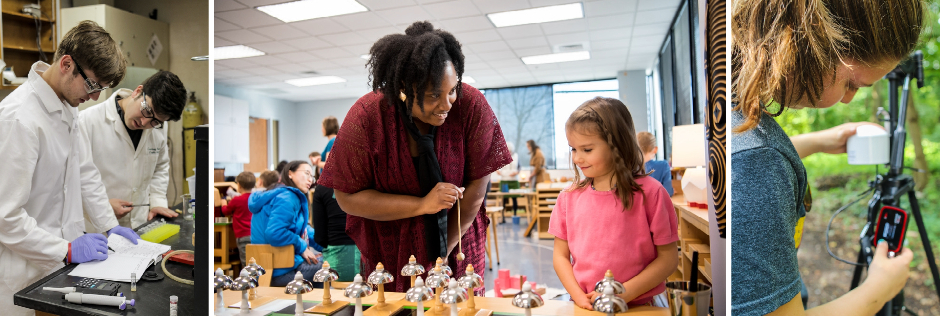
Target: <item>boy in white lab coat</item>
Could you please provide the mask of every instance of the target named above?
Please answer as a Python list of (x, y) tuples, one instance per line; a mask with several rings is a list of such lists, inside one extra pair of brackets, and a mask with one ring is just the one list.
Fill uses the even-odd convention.
[[(122, 226), (136, 228), (159, 214), (166, 217), (176, 217), (177, 213), (169, 209), (166, 194), (169, 175), (169, 159), (165, 126), (167, 121), (179, 121), (186, 101), (186, 90), (179, 78), (171, 72), (160, 71), (147, 79), (133, 90), (120, 88), (107, 100), (79, 112), (80, 125), (86, 140), (86, 144), (101, 175), (113, 213)], [(86, 231), (94, 231), (91, 222), (86, 220)]]
[(13, 305), (14, 293), (69, 263), (76, 263), (107, 259), (107, 240), (102, 234), (84, 234), (83, 212), (97, 230), (123, 236), (136, 244), (139, 237), (130, 229), (119, 226), (112, 213), (98, 172), (84, 148), (76, 107), (84, 101), (97, 99), (101, 90), (119, 83), (125, 74), (126, 64), (119, 47), (105, 30), (93, 22), (84, 21), (63, 36), (51, 65), (41, 62), (34, 63), (29, 71), (28, 80), (0, 102), (0, 191), (4, 195), (0, 200), (0, 310), (2, 315), (33, 315), (34, 311)]

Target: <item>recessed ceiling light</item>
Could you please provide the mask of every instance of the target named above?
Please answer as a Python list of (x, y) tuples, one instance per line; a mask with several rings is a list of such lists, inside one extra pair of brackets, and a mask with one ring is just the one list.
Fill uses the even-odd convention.
[(497, 13), (487, 14), (487, 16), (496, 27), (503, 27), (528, 24), (567, 20), (580, 18), (584, 18), (582, 4), (579, 2), (575, 3), (543, 7), (522, 10), (501, 12)]
[(295, 79), (285, 80), (286, 83), (299, 87), (330, 84), (346, 82), (346, 80), (340, 77), (334, 76), (320, 76), (318, 77), (301, 78)]
[(213, 50), (213, 59), (216, 60), (239, 58), (252, 57), (259, 56), (267, 54), (266, 53), (256, 49), (247, 46), (241, 45), (235, 45), (233, 46), (215, 47)]
[(257, 7), (258, 10), (287, 23), (311, 19), (341, 15), (359, 12), (368, 11), (368, 9), (354, 0), (303, 0)]
[(529, 65), (554, 63), (574, 61), (590, 59), (590, 53), (587, 51), (579, 51), (581, 52), (560, 53), (543, 55), (529, 56), (521, 58), (524, 63)]
[(475, 83), (477, 82), (472, 78), (472, 77), (464, 75), (463, 77), (462, 75), (462, 82), (470, 84)]
[(371, 54), (362, 54), (364, 55), (360, 55), (360, 58), (365, 60), (369, 60), (371, 58)]

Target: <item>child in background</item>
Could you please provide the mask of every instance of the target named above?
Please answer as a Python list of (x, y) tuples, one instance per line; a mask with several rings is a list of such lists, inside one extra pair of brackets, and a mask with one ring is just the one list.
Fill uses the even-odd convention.
[(677, 230), (677, 218), (669, 195), (659, 182), (648, 176), (644, 168), (642, 154), (637, 143), (633, 120), (626, 106), (617, 99), (597, 97), (582, 104), (570, 116), (565, 127), (573, 165), (579, 166), (584, 178), (576, 170), (574, 183), (559, 194), (550, 222), (549, 233), (555, 236), (553, 256), (553, 265), (560, 280), (577, 306), (591, 311), (594, 299), (600, 294), (593, 291), (595, 283), (603, 279), (606, 271), (611, 270), (616, 280), (623, 283), (626, 292), (618, 295), (631, 305), (665, 306), (665, 280), (678, 267)]
[(264, 191), (268, 189), (272, 188), (277, 184), (279, 180), (279, 176), (277, 172), (268, 170), (263, 172), (259, 175), (256, 187), (252, 189), (252, 192), (257, 192)]
[(239, 174), (236, 178), (236, 182), (238, 186), (238, 192), (240, 195), (236, 196), (227, 204), (222, 206), (222, 213), (227, 216), (232, 216), (234, 233), (239, 251), (240, 259), (243, 264), (245, 263), (245, 246), (250, 243), (251, 239), (250, 227), (252, 215), (248, 208), (248, 200), (252, 189), (255, 185), (256, 179), (253, 173), (245, 171)]
[(653, 160), (658, 150), (658, 146), (656, 146), (656, 140), (653, 134), (644, 131), (637, 133), (637, 139), (641, 150), (643, 154), (643, 159), (646, 172), (651, 173), (648, 175), (660, 182), (669, 194), (669, 196), (673, 196), (674, 192), (672, 185), (671, 168), (667, 160)]

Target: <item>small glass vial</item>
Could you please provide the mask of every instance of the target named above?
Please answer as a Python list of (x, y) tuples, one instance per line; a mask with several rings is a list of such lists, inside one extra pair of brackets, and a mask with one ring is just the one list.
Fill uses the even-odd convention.
[(137, 286), (136, 287), (137, 283), (136, 273), (131, 273), (131, 290), (132, 292), (136, 292)]
[(178, 297), (174, 295), (175, 296), (170, 296), (170, 316), (177, 316), (178, 306), (177, 301), (178, 303)]

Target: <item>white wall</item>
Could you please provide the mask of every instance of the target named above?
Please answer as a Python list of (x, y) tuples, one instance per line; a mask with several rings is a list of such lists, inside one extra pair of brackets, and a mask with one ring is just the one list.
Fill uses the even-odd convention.
[(649, 131), (647, 114), (648, 110), (646, 79), (645, 71), (641, 70), (633, 70), (629, 71), (618, 71), (616, 79), (618, 79), (620, 100), (627, 106), (633, 118), (636, 132)]
[[(249, 117), (277, 120), (279, 125), (279, 149), (278, 156), (282, 160), (306, 159), (306, 153), (298, 149), (298, 125), (305, 121), (297, 114), (296, 103), (271, 97), (265, 94), (247, 89), (231, 87), (220, 83), (215, 83), (215, 94), (249, 102)], [(217, 164), (216, 167), (226, 167), (226, 175), (236, 175), (242, 171), (243, 164), (228, 164), (221, 166)]]
[(322, 133), (322, 122), (324, 118), (331, 115), (336, 117), (341, 127), (348, 111), (354, 105), (358, 98), (350, 98), (348, 99), (341, 99), (300, 102), (296, 103), (297, 117), (303, 122), (298, 125), (300, 129), (296, 131), (299, 137), (297, 143), (301, 155), (295, 159), (306, 159), (310, 152), (316, 151), (322, 153), (329, 140)]

